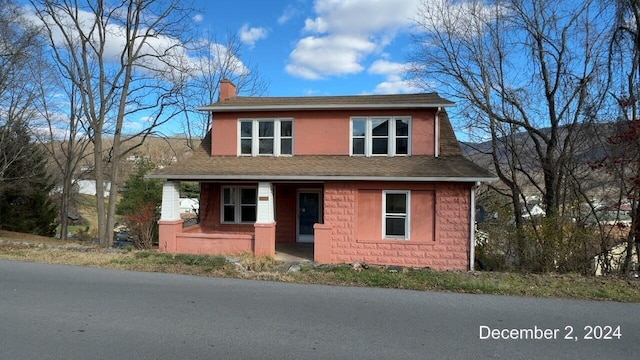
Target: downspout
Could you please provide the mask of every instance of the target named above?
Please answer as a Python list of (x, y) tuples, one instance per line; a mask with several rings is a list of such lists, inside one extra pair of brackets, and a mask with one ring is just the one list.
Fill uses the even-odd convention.
[(436, 158), (439, 157), (439, 144), (440, 132), (439, 115), (442, 108), (438, 107), (435, 115), (434, 122), (435, 122), (434, 129), (434, 134), (435, 132), (434, 139), (435, 137), (434, 146), (434, 153)]
[(475, 188), (481, 183), (477, 182), (471, 187), (470, 196), (470, 251), (469, 256), (470, 260), (469, 269), (470, 271), (474, 271), (475, 256)]

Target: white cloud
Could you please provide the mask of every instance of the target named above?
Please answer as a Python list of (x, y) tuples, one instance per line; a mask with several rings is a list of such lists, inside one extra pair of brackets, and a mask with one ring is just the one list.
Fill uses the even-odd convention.
[(197, 14), (193, 17), (193, 21), (197, 23), (202, 22), (204, 20), (204, 16), (201, 14)]
[(266, 38), (268, 33), (267, 29), (258, 27), (252, 27), (250, 28), (248, 24), (244, 24), (239, 31), (241, 41), (251, 47), (254, 47), (256, 42), (261, 39)]
[(292, 75), (309, 79), (320, 79), (327, 76), (358, 73), (364, 69), (361, 63), (367, 56), (375, 52), (383, 50), (395, 37), (400, 30), (412, 28), (412, 18), (415, 14), (421, 1), (417, 0), (316, 0), (314, 8), (316, 16), (305, 20), (304, 31), (311, 34), (299, 40), (291, 54), (286, 69)]
[(300, 40), (297, 47), (290, 55), (291, 62), (286, 66), (286, 70), (293, 75), (308, 79), (319, 79), (328, 75), (342, 75), (358, 73), (364, 69), (360, 63), (364, 54), (369, 53), (375, 49), (375, 44), (362, 38), (349, 36), (338, 36), (316, 37), (311, 36)]
[(300, 12), (297, 7), (291, 4), (290, 4), (285, 7), (285, 8), (281, 16), (278, 17), (277, 22), (280, 26), (286, 23), (291, 19), (299, 15), (301, 13)]
[[(248, 71), (246, 67), (241, 60), (231, 53), (224, 45), (212, 43), (205, 39), (200, 42), (209, 48), (209, 52), (205, 54), (190, 53), (183, 45), (180, 39), (162, 35), (147, 38), (140, 52), (143, 56), (143, 60), (137, 65), (143, 65), (137, 70), (146, 71), (155, 70), (156, 74), (161, 73), (169, 81), (176, 81), (192, 76), (197, 77), (209, 69), (219, 68), (220, 64), (231, 64), (231, 73), (238, 74)], [(126, 30), (114, 21), (107, 25), (106, 31), (104, 58), (105, 62), (112, 64), (119, 64), (122, 51), (126, 42)], [(82, 10), (78, 10), (77, 14), (84, 33), (88, 34), (91, 26), (94, 22), (95, 17), (93, 13)], [(67, 47), (61, 31), (53, 24), (51, 19), (44, 19), (52, 24), (54, 44), (61, 48)], [(59, 15), (62, 22), (69, 30), (69, 34), (78, 37), (77, 31), (71, 18), (63, 16), (62, 11)], [(40, 19), (34, 14), (32, 9), (25, 8), (28, 15), (28, 21), (37, 24), (41, 23)], [(197, 20), (203, 15), (196, 15), (193, 20)], [(163, 55), (162, 59), (158, 59), (158, 54)], [(98, 42), (98, 38), (94, 38), (94, 42)], [(143, 27), (140, 31), (146, 31)], [(188, 75), (185, 70), (189, 70)]]
[(418, 93), (421, 89), (409, 80), (403, 78), (403, 75), (410, 64), (392, 62), (385, 60), (377, 60), (369, 67), (368, 72), (370, 74), (385, 76), (386, 80), (378, 84), (374, 89), (374, 93), (379, 94)]
[(405, 69), (406, 65), (401, 63), (386, 61), (388, 60), (376, 60), (370, 67), (368, 71), (370, 74), (385, 75), (398, 75), (402, 74)]

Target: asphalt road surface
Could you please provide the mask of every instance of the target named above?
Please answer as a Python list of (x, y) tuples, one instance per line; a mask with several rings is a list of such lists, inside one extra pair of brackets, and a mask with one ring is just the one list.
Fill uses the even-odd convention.
[(0, 261), (0, 359), (537, 359), (637, 359), (640, 352), (640, 305), (609, 302), (576, 301), (360, 288), (307, 285), (120, 271), (55, 265)]

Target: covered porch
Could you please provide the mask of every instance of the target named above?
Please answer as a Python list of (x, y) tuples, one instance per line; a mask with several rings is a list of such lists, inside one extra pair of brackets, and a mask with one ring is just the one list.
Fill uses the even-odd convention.
[(328, 256), (330, 248), (330, 234), (323, 225), (324, 184), (319, 182), (314, 183), (270, 182), (200, 181), (200, 222), (194, 226), (184, 227), (179, 212), (179, 181), (165, 181), (163, 185), (163, 196), (161, 216), (159, 223), (159, 247), (161, 251), (172, 253), (184, 253), (218, 255), (228, 255), (250, 252), (258, 256), (276, 256), (291, 259), (305, 259), (323, 262), (323, 253)]

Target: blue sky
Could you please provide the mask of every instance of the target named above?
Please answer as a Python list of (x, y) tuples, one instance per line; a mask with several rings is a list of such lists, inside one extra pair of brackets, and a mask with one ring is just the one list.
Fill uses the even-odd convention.
[(204, 11), (193, 19), (202, 31), (208, 31), (221, 37), (230, 32), (237, 34), (244, 43), (240, 59), (258, 68), (261, 76), (269, 81), (267, 96), (337, 95), (416, 92), (420, 90), (403, 81), (402, 68), (407, 60), (410, 42), (411, 20), (420, 1), (404, 0), (283, 0), (270, 1), (250, 0), (201, 0), (198, 5)]

